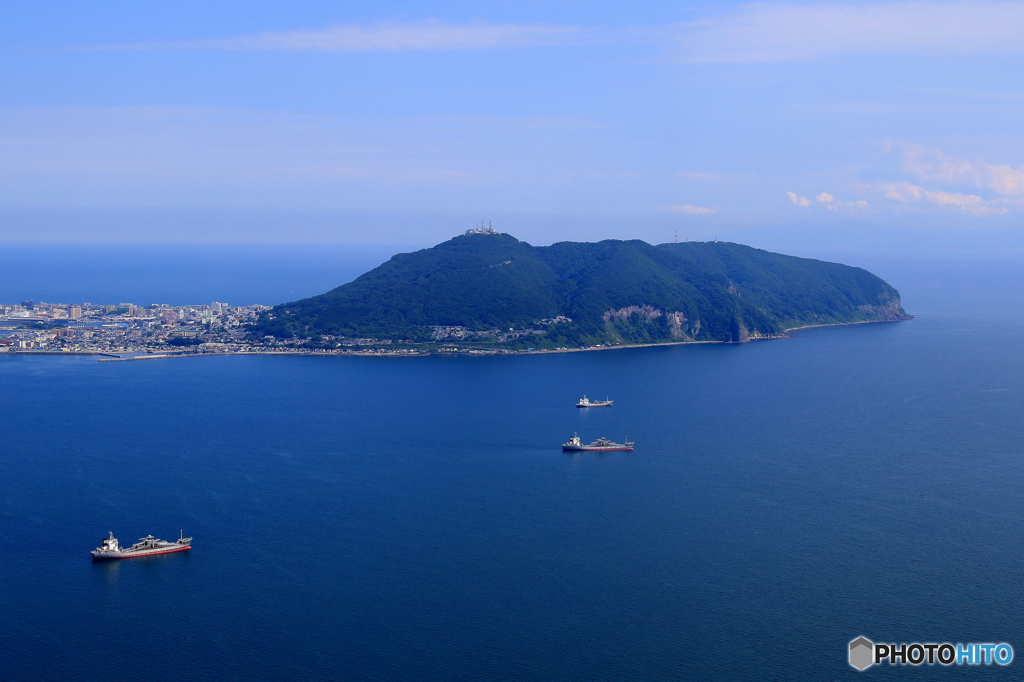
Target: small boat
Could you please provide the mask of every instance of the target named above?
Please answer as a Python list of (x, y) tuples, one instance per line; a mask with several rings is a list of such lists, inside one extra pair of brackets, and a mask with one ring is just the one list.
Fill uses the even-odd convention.
[(120, 559), (190, 550), (192, 538), (184, 538), (181, 534), (178, 540), (174, 542), (163, 541), (151, 535), (146, 536), (130, 547), (126, 548), (121, 547), (111, 531), (109, 537), (102, 540), (102, 545), (91, 553), (94, 560), (115, 559)]
[(613, 405), (613, 401), (607, 398), (603, 401), (590, 401), (585, 394), (582, 399), (576, 403), (577, 408), (596, 407), (609, 407)]
[(633, 450), (634, 443), (627, 440), (623, 443), (616, 443), (605, 438), (600, 438), (589, 444), (583, 444), (579, 436), (575, 434), (570, 440), (562, 445), (562, 451), (629, 451)]

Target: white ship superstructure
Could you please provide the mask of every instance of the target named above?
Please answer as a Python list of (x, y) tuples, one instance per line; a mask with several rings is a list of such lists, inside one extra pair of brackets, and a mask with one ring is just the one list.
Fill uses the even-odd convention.
[(600, 438), (589, 444), (584, 444), (579, 436), (575, 434), (570, 440), (562, 445), (563, 451), (629, 451), (633, 450), (634, 443), (627, 440), (623, 443), (616, 443), (605, 438)]
[(585, 394), (582, 399), (575, 405), (579, 408), (596, 407), (609, 407), (613, 405), (613, 401), (607, 398), (603, 401), (590, 401)]
[(191, 537), (187, 538), (180, 535), (179, 539), (173, 542), (164, 541), (151, 535), (141, 538), (138, 542), (127, 548), (121, 547), (118, 540), (111, 531), (108, 538), (103, 539), (101, 546), (91, 552), (94, 560), (107, 559), (117, 559), (151, 555), (190, 550)]

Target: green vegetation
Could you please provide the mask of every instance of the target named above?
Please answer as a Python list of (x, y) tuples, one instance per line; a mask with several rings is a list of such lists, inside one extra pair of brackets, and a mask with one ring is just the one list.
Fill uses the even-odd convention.
[(469, 234), (414, 253), (400, 254), (353, 281), (319, 296), (277, 306), (263, 315), (251, 329), (255, 336), (271, 335), (278, 338), (336, 337), (390, 339), (398, 341), (460, 343), (511, 348), (650, 343), (691, 340), (736, 342), (779, 335), (787, 328), (806, 325), (906, 319), (897, 290), (864, 269), (778, 254), (727, 242), (691, 242), (653, 246), (641, 241), (565, 242), (538, 248), (507, 235)]

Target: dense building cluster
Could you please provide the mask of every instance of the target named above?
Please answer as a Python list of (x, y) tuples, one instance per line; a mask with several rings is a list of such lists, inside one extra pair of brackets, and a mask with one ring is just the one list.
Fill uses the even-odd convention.
[(337, 337), (326, 335), (309, 338), (276, 338), (267, 334), (254, 339), (248, 328), (269, 305), (232, 306), (219, 301), (208, 305), (174, 306), (163, 304), (140, 306), (130, 303), (106, 304), (63, 304), (23, 301), (12, 305), (0, 304), (0, 352), (49, 353), (92, 353), (118, 355), (127, 353), (172, 354), (243, 353), (418, 354), (421, 350), (409, 347), (395, 348), (389, 339)]
[(228, 352), (241, 350), (245, 347), (246, 329), (267, 306), (232, 306), (218, 301), (209, 305), (177, 306), (155, 304), (144, 307), (129, 303), (109, 304), (60, 304), (23, 301), (14, 305), (0, 305), (0, 351), (103, 352), (109, 353), (186, 350), (206, 352)]
[[(63, 304), (23, 301), (17, 304), (0, 305), (0, 353), (78, 353), (101, 354), (138, 359), (131, 354), (154, 356), (224, 353), (281, 353), (385, 355), (417, 355), (429, 353), (460, 353), (483, 354), (531, 352), (538, 350), (530, 346), (515, 350), (493, 346), (495, 342), (504, 343), (522, 338), (535, 338), (544, 332), (534, 329), (471, 331), (462, 326), (434, 327), (432, 340), (423, 344), (411, 341), (318, 334), (312, 336), (278, 338), (268, 334), (252, 334), (250, 326), (270, 307), (261, 305), (233, 306), (218, 301), (208, 305), (174, 306), (159, 304), (140, 306), (130, 303), (106, 304)], [(564, 316), (542, 321), (553, 324), (570, 320)], [(548, 350), (564, 351), (577, 348), (562, 346)], [(597, 344), (578, 348), (603, 348), (609, 344)]]

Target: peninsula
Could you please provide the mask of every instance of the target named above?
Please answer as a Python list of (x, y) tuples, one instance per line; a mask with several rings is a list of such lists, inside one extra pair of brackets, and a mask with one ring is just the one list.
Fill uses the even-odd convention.
[(398, 344), (436, 350), (545, 350), (687, 342), (736, 342), (783, 336), (788, 328), (910, 319), (901, 306), (899, 292), (883, 280), (862, 268), (779, 254), (729, 242), (691, 242), (651, 245), (639, 240), (588, 243), (562, 242), (540, 248), (493, 230), (472, 230), (434, 247), (393, 256), (388, 262), (329, 292), (264, 310), (249, 328), (252, 342), (266, 344), (301, 341), (306, 347), (327, 349), (353, 345)]

